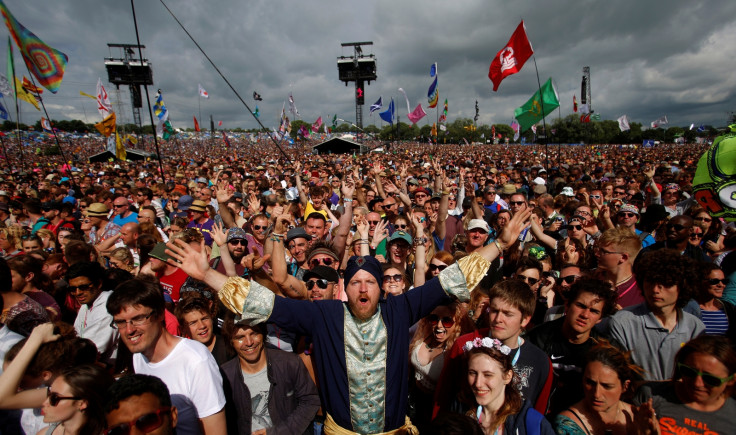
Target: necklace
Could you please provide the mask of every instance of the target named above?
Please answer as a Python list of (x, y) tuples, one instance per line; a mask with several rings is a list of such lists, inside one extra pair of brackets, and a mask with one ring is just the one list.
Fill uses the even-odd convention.
[(446, 342), (434, 347), (432, 347), (426, 342), (425, 341), (425, 345), (429, 353), (432, 353), (433, 351), (441, 348), (444, 351), (446, 347)]
[(617, 286), (631, 279), (632, 275), (631, 274), (629, 275), (623, 279), (616, 282), (616, 286)]

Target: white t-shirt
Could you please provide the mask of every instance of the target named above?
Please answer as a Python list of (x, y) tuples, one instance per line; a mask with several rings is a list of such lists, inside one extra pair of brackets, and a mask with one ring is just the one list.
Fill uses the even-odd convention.
[(176, 346), (161, 362), (151, 363), (140, 353), (133, 354), (133, 360), (135, 373), (155, 376), (162, 380), (167, 386), (171, 395), (173, 405), (177, 407), (178, 413), (177, 434), (200, 434), (198, 420), (212, 415), (222, 410), (225, 405), (222, 378), (215, 360), (205, 345), (189, 339), (180, 338)]
[(111, 364), (115, 362), (119, 341), (119, 331), (111, 326), (113, 318), (108, 312), (106, 308), (106, 304), (109, 297), (113, 292), (109, 290), (101, 292), (92, 304), (92, 308), (87, 304), (82, 305), (75, 320), (74, 325), (77, 335), (81, 338), (85, 338), (91, 340), (97, 347), (101, 361)]

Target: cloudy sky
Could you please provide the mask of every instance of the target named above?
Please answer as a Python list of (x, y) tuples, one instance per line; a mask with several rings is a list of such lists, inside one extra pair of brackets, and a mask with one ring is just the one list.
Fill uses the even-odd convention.
[[(562, 117), (572, 112), (573, 93), (579, 98), (582, 67), (590, 66), (593, 109), (605, 119), (614, 119), (626, 113), (632, 121), (646, 124), (666, 114), (671, 125), (710, 124), (723, 127), (730, 111), (736, 110), (736, 62), (732, 49), (736, 36), (736, 3), (732, 0), (693, 1), (589, 0), (516, 1), (488, 0), (326, 0), (301, 2), (278, 0), (165, 0), (169, 7), (250, 106), (256, 108), (251, 94), (256, 89), (265, 99), (258, 104), (262, 122), (268, 127), (276, 127), (282, 105), (292, 92), (302, 119), (312, 123), (318, 116), (355, 121), (354, 90), (338, 80), (336, 57), (353, 53), (339, 45), (343, 42), (373, 41), (374, 45), (363, 50), (377, 57), (378, 80), (366, 87), (365, 125), (381, 123), (376, 114), (369, 118), (367, 107), (382, 95), (385, 103), (393, 97), (402, 120), (406, 120), (406, 105), (398, 87), (405, 89), (413, 107), (420, 102), (426, 108), (430, 64), (438, 61), (440, 100), (449, 99), (449, 120), (473, 117), (475, 100), (479, 101), (481, 123), (510, 123), (514, 109), (524, 103), (538, 87), (533, 60), (529, 60), (520, 73), (506, 78), (495, 93), (487, 76), (491, 59), (506, 43), (521, 19), (525, 21), (542, 83), (551, 76), (560, 96)], [(108, 83), (103, 58), (120, 54), (109, 50), (106, 43), (136, 43), (130, 2), (119, 0), (3, 0), (15, 17), (44, 41), (67, 54), (70, 59), (58, 94), (43, 93), (52, 119), (80, 119), (92, 123), (100, 120), (94, 101), (78, 95), (80, 90), (93, 95), (100, 76), (114, 101), (121, 100), (118, 120), (132, 122), (128, 88), (118, 91)], [(201, 116), (223, 122), (224, 128), (255, 128), (257, 123), (158, 0), (138, 0), (135, 4), (141, 41), (153, 68), (155, 85), (149, 88), (151, 100), (160, 87), (175, 127), (192, 127), (192, 115), (199, 115), (197, 87), (200, 82), (211, 98), (201, 101)], [(31, 124), (42, 115), (23, 102), (21, 120)], [(150, 123), (147, 109), (142, 110), (144, 124)], [(419, 125), (436, 117), (433, 110)]]

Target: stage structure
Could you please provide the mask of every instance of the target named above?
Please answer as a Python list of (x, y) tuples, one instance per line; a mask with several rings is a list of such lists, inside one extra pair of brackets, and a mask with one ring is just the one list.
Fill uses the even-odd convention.
[(581, 87), (581, 104), (587, 104), (589, 108), (589, 113), (592, 115), (594, 112), (592, 106), (590, 74), (590, 67), (586, 65), (583, 69), (583, 73)]
[(366, 42), (358, 42), (342, 43), (341, 47), (354, 47), (354, 52), (353, 56), (338, 56), (337, 63), (339, 75), (339, 80), (345, 82), (346, 88), (349, 82), (355, 82), (356, 120), (355, 122), (358, 128), (363, 128), (362, 115), (362, 107), (365, 103), (365, 84), (377, 79), (376, 66), (376, 59), (373, 54), (363, 55), (362, 45), (373, 45), (372, 41)]
[[(150, 64), (147, 59), (143, 59), (137, 58), (137, 50), (140, 46), (133, 44), (118, 44), (108, 43), (109, 50), (120, 49), (120, 55), (116, 58), (111, 57), (103, 59), (108, 73), (108, 81), (113, 84), (119, 89), (120, 85), (125, 85), (129, 86), (134, 119), (134, 123), (140, 128), (142, 127), (140, 110), (142, 106), (141, 85), (153, 85), (152, 70)], [(139, 49), (144, 50), (145, 46), (141, 45)]]

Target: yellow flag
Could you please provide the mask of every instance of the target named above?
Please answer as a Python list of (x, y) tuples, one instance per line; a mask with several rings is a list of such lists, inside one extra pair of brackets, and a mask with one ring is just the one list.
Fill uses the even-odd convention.
[(28, 92), (23, 88), (22, 83), (16, 76), (15, 79), (17, 99), (25, 101), (33, 105), (36, 109), (40, 111), (40, 108), (37, 100), (35, 96), (34, 96)]
[(117, 159), (124, 160), (128, 159), (127, 158), (127, 152), (125, 148), (122, 143), (120, 136), (117, 131), (115, 132), (116, 138), (116, 155)]
[(94, 100), (96, 100), (96, 97), (87, 93), (80, 91), (80, 95), (83, 96), (90, 98)]
[(97, 124), (95, 124), (95, 128), (102, 134), (106, 137), (111, 136), (116, 130), (116, 117), (114, 112), (113, 112), (101, 122)]

